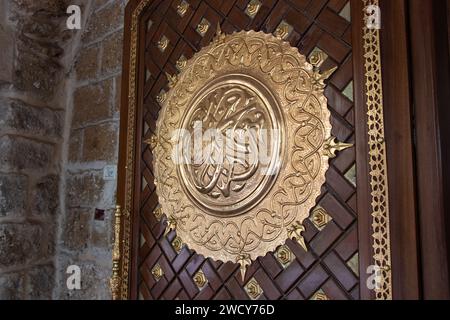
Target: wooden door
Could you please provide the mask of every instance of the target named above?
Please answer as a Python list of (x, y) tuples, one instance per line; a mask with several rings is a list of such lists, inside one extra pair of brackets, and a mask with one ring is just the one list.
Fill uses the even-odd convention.
[[(124, 64), (120, 163), (118, 197), (118, 226), (113, 279), (119, 283), (116, 298), (147, 299), (334, 299), (344, 300), (377, 298), (392, 299), (391, 256), (389, 221), (388, 190), (382, 104), (379, 100), (381, 80), (376, 78), (380, 71), (379, 31), (364, 29), (364, 7), (379, 1), (359, 0), (203, 0), (136, 0), (130, 2), (127, 9)], [(325, 92), (332, 116), (333, 134), (341, 141), (354, 144), (353, 148), (344, 151), (331, 161), (326, 183), (309, 219), (304, 222), (306, 229), (304, 235), (309, 249), (307, 253), (295, 242), (288, 240), (286, 246), (255, 261), (248, 270), (245, 281), (241, 279), (238, 265), (213, 261), (198, 255), (179, 243), (175, 231), (164, 236), (166, 218), (155, 213), (158, 203), (153, 177), (151, 148), (143, 142), (154, 133), (156, 120), (168, 88), (167, 74), (177, 74), (192, 56), (213, 39), (218, 22), (224, 34), (246, 29), (274, 33), (281, 26), (287, 26), (285, 39), (307, 57), (319, 49), (327, 56), (321, 67), (323, 71), (338, 67), (328, 82)], [(367, 285), (371, 265), (381, 267), (382, 287), (375, 290)]]

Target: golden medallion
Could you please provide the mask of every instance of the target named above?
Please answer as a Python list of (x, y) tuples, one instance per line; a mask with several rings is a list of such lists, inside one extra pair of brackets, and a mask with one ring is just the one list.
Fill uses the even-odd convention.
[(151, 140), (154, 157), (155, 182), (162, 211), (168, 218), (167, 232), (176, 230), (178, 238), (191, 249), (204, 256), (225, 262), (231, 261), (241, 264), (242, 275), (253, 260), (277, 249), (289, 238), (294, 239), (307, 251), (302, 234), (304, 230), (303, 224), (321, 191), (330, 158), (350, 145), (337, 143), (331, 135), (330, 114), (324, 94), (325, 81), (333, 71), (321, 74), (316, 65), (310, 64), (298, 50), (281, 39), (265, 33), (250, 31), (225, 35), (218, 31), (218, 35), (210, 45), (202, 49), (188, 61), (178, 77), (168, 76), (171, 89), (167, 93), (157, 124), (156, 137)]

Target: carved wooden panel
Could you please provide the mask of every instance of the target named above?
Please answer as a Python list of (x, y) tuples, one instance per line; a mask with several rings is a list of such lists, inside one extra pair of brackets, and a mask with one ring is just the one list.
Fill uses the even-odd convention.
[[(174, 231), (164, 238), (165, 218), (154, 214), (158, 202), (153, 179), (151, 148), (143, 144), (141, 157), (136, 165), (140, 179), (136, 179), (135, 205), (139, 205), (139, 216), (135, 222), (138, 243), (132, 244), (137, 247), (137, 292), (131, 292), (133, 298), (150, 299), (359, 299), (357, 215), (356, 208), (355, 148), (346, 150), (332, 160), (325, 185), (309, 220), (304, 222), (306, 229), (304, 236), (310, 251), (305, 252), (299, 245), (291, 241), (274, 253), (258, 259), (247, 271), (246, 280), (242, 282), (238, 265), (207, 260), (181, 246)], [(309, 56), (315, 51), (320, 50), (327, 56), (321, 70), (339, 67), (330, 79), (325, 91), (332, 116), (333, 134), (341, 141), (354, 143), (354, 118), (350, 2), (346, 0), (185, 0), (153, 1), (143, 16), (141, 29), (146, 31), (142, 36), (145, 43), (145, 69), (141, 77), (143, 107), (138, 120), (142, 129), (142, 141), (151, 137), (154, 132), (157, 115), (164, 100), (164, 93), (168, 91), (166, 73), (175, 74), (183, 67), (185, 61), (211, 41), (214, 35), (219, 22), (224, 33), (251, 29), (268, 33), (282, 32), (283, 36), (304, 55)]]

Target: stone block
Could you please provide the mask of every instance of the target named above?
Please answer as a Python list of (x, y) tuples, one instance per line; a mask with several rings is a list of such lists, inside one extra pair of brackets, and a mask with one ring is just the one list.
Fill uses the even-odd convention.
[(93, 79), (97, 76), (97, 72), (99, 68), (99, 60), (100, 50), (98, 46), (92, 46), (94, 47), (82, 48), (80, 54), (76, 62), (76, 66), (75, 67), (78, 80), (84, 80)]
[(83, 150), (82, 162), (97, 161), (116, 162), (117, 156), (118, 129), (117, 124), (113, 123), (108, 124), (104, 124), (86, 128), (84, 131)]
[(33, 267), (27, 274), (28, 285), (26, 291), (26, 299), (35, 300), (51, 300), (54, 286), (55, 270), (53, 264), (44, 265)]
[(75, 92), (74, 97), (73, 128), (78, 128), (82, 126), (109, 118), (111, 113), (111, 100), (112, 80), (106, 80), (98, 84), (85, 86), (77, 89)]
[[(17, 52), (21, 53), (24, 52), (32, 53), (38, 57), (44, 57), (53, 61), (57, 63), (58, 59), (61, 58), (64, 53), (64, 49), (58, 45), (58, 38), (56, 38), (58, 29), (57, 26), (52, 28), (52, 25), (49, 25), (48, 29), (49, 28), (55, 32), (55, 36), (50, 36), (41, 40), (37, 39), (32, 34), (28, 36), (21, 35), (16, 39), (17, 43)], [(53, 39), (53, 41), (47, 41), (47, 39)]]
[(17, 171), (26, 170), (42, 170), (47, 169), (51, 166), (55, 151), (54, 145), (14, 136), (4, 136), (0, 138), (0, 170), (19, 170)]
[(59, 285), (61, 289), (59, 299), (68, 300), (111, 300), (109, 281), (111, 274), (110, 268), (108, 268), (103, 265), (91, 262), (79, 262), (67, 259), (62, 264), (63, 269), (59, 272), (65, 272), (65, 270), (68, 266), (73, 264), (79, 266), (81, 271), (81, 290), (68, 290), (65, 283), (66, 279), (62, 279)]
[(17, 89), (29, 92), (43, 99), (49, 99), (53, 98), (56, 89), (61, 81), (62, 73), (62, 67), (60, 63), (51, 58), (39, 56), (36, 54), (23, 51), (17, 55), (15, 65), (16, 65), (16, 69), (14, 73), (13, 82)]
[(17, 100), (0, 100), (0, 128), (4, 130), (11, 130), (26, 134), (48, 138), (60, 138), (62, 134), (63, 120), (63, 111), (52, 110), (48, 108), (34, 107)]
[(22, 266), (25, 264), (43, 257), (43, 251), (46, 251), (45, 245), (42, 239), (44, 238), (42, 230), (39, 226), (35, 225), (17, 224), (2, 224), (0, 227), (0, 268), (5, 267)]
[(89, 242), (91, 225), (93, 221), (92, 216), (88, 209), (69, 209), (65, 218), (64, 229), (62, 234), (62, 238), (64, 246), (68, 249), (74, 251), (81, 251), (89, 246)]
[(54, 216), (57, 214), (57, 210), (59, 206), (59, 175), (49, 175), (40, 179), (37, 183), (33, 191), (32, 210), (33, 215), (45, 215)]
[(72, 130), (69, 141), (69, 153), (68, 158), (69, 162), (73, 163), (79, 161), (81, 157), (82, 136), (82, 130)]
[(94, 13), (89, 20), (86, 32), (83, 36), (84, 43), (90, 43), (121, 27), (123, 25), (124, 5), (122, 1), (113, 1), (111, 4), (102, 8), (98, 11)]
[(0, 300), (18, 300), (23, 299), (24, 285), (24, 275), (20, 273), (9, 273), (0, 275)]
[(107, 210), (106, 217), (105, 221), (94, 221), (92, 233), (92, 238), (91, 242), (93, 246), (100, 248), (107, 249), (111, 249), (113, 241), (113, 236), (112, 217), (114, 217), (114, 210)]
[(97, 205), (100, 200), (102, 200), (103, 189), (105, 185), (103, 178), (102, 172), (98, 171), (91, 172), (87, 172), (79, 174), (75, 174), (69, 175), (68, 179), (67, 188), (67, 205), (72, 208), (84, 206), (89, 207), (93, 207)]
[(0, 42), (2, 45), (2, 57), (0, 60), (0, 82), (12, 82), (13, 69), (14, 53), (15, 41), (12, 33), (2, 22), (1, 20), (0, 25)]
[(102, 74), (109, 74), (121, 71), (122, 65), (123, 38), (122, 30), (113, 34), (103, 41), (102, 69)]
[(12, 3), (18, 7), (18, 9), (24, 10), (29, 12), (45, 9), (46, 11), (54, 13), (64, 13), (67, 6), (65, 0), (42, 0), (38, 1), (34, 0), (12, 0)]
[[(34, 41), (38, 45), (48, 46), (56, 43), (60, 34), (61, 30), (60, 26), (61, 26), (64, 19), (62, 16), (58, 18), (52, 12), (48, 11), (48, 7), (42, 7), (41, 10), (37, 10), (25, 19), (21, 20), (20, 27), (21, 25), (21, 34), (29, 39), (38, 40), (42, 41)], [(60, 9), (65, 13), (67, 7)], [(47, 40), (52, 40), (53, 38), (53, 43)]]
[(26, 176), (18, 175), (10, 175), (0, 174), (0, 217), (23, 216), (25, 213), (27, 203), (28, 181)]

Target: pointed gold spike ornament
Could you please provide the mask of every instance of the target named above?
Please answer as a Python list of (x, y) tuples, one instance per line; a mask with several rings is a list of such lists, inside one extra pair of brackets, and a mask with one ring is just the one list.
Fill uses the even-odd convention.
[(307, 247), (302, 234), (305, 230), (305, 227), (299, 222), (294, 222), (288, 229), (288, 234), (290, 239), (294, 240), (306, 251), (308, 251)]
[(236, 261), (240, 266), (240, 271), (243, 283), (245, 281), (245, 277), (248, 266), (250, 266), (252, 262), (250, 255), (246, 253), (238, 255)]
[(213, 40), (213, 43), (216, 45), (218, 45), (224, 42), (225, 38), (225, 36), (222, 32), (220, 22), (218, 22), (217, 25), (216, 34)]
[(167, 236), (171, 231), (175, 231), (177, 226), (177, 222), (175, 218), (173, 217), (169, 217), (167, 222), (167, 226), (165, 231), (164, 236)]
[(175, 87), (176, 83), (177, 83), (178, 79), (177, 75), (170, 75), (170, 74), (166, 72), (166, 76), (168, 80), (169, 84), (169, 88), (171, 88)]
[(324, 147), (324, 154), (330, 158), (335, 158), (337, 154), (337, 152), (340, 152), (353, 147), (355, 145), (339, 142), (337, 142), (335, 137), (331, 137), (325, 142)]

